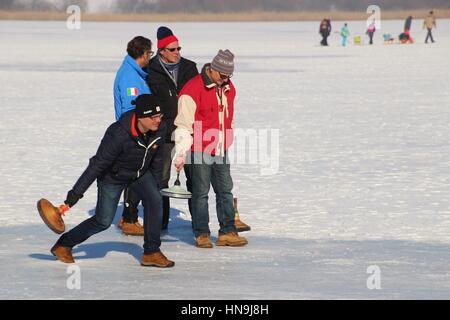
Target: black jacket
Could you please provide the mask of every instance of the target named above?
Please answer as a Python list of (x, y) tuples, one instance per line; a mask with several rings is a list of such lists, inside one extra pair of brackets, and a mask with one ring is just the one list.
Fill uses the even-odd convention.
[(159, 97), (161, 104), (162, 112), (164, 115), (162, 120), (166, 123), (167, 129), (166, 142), (170, 142), (172, 133), (175, 129), (174, 121), (177, 114), (177, 99), (180, 91), (187, 82), (198, 74), (196, 63), (190, 60), (181, 57), (176, 85), (161, 64), (158, 55), (150, 60), (147, 70), (148, 74), (147, 83), (150, 88), (152, 93)]
[(164, 137), (166, 133), (166, 125), (162, 122), (157, 132), (148, 132), (148, 142), (139, 134), (135, 128), (136, 120), (134, 114), (134, 109), (123, 114), (121, 118), (107, 129), (95, 156), (90, 159), (89, 165), (73, 187), (73, 191), (78, 195), (82, 196), (92, 183), (97, 179), (106, 183), (119, 184), (128, 184), (140, 178), (149, 168), (159, 186), (162, 178), (162, 152), (158, 152), (164, 142)]

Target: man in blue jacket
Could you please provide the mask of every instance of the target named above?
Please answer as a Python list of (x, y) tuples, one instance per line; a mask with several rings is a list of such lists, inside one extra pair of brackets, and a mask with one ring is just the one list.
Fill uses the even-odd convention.
[[(150, 40), (141, 36), (137, 36), (130, 41), (127, 46), (127, 55), (116, 75), (114, 86), (114, 96), (115, 116), (118, 121), (122, 115), (128, 111), (132, 110), (136, 107), (131, 103), (138, 95), (145, 94), (150, 94), (151, 92), (146, 82), (148, 73), (142, 69), (147, 67), (150, 57), (154, 54), (151, 50), (152, 44)], [(119, 222), (118, 227), (122, 229), (123, 233), (127, 235), (135, 235), (139, 236), (144, 235), (144, 229), (138, 220), (138, 205), (140, 200), (136, 193), (127, 188), (124, 193), (124, 208), (122, 218)]]
[(74, 263), (72, 252), (73, 247), (83, 242), (93, 235), (109, 228), (115, 215), (122, 192), (126, 187), (132, 190), (142, 199), (144, 210), (144, 253), (140, 264), (144, 266), (172, 267), (175, 263), (167, 259), (160, 251), (161, 242), (160, 238), (162, 215), (162, 199), (159, 188), (162, 177), (162, 159), (160, 150), (165, 140), (166, 128), (165, 124), (161, 122), (161, 109), (159, 101), (154, 95), (144, 94), (137, 97), (136, 102), (136, 109), (127, 112), (107, 129), (95, 156), (90, 159), (88, 166), (68, 194), (65, 203), (68, 207), (74, 206), (93, 182), (97, 179), (98, 198), (94, 216), (86, 220), (71, 230), (63, 234), (52, 248), (51, 253), (61, 261), (67, 263)]

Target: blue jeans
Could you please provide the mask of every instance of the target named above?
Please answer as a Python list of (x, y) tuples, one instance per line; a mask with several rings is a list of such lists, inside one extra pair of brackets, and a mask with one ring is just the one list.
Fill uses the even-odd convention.
[[(122, 191), (128, 186), (126, 184), (114, 184), (97, 181), (98, 193), (97, 203), (94, 216), (84, 221), (77, 226), (61, 236), (57, 243), (60, 245), (71, 248), (83, 242), (93, 235), (109, 228), (115, 216)], [(144, 253), (158, 252), (161, 244), (160, 236), (162, 213), (162, 201), (160, 192), (156, 182), (149, 170), (144, 175), (130, 184), (129, 187), (141, 197), (144, 208)]]
[(191, 165), (190, 163), (192, 190), (192, 213), (193, 231), (196, 238), (202, 234), (210, 234), (209, 223), (208, 195), (211, 184), (216, 195), (216, 206), (217, 216), (220, 226), (219, 233), (225, 233), (235, 231), (233, 197), (232, 191), (233, 183), (230, 172), (230, 166), (227, 155), (224, 157), (214, 156), (204, 153), (191, 153)]

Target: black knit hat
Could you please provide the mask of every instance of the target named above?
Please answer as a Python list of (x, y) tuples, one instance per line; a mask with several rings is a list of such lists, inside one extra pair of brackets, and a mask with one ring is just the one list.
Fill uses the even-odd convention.
[(136, 105), (135, 112), (137, 118), (151, 117), (158, 114), (161, 114), (161, 110), (160, 103), (159, 99), (155, 96), (150, 94), (141, 94), (143, 95), (139, 95), (136, 99), (131, 102), (134, 105)]

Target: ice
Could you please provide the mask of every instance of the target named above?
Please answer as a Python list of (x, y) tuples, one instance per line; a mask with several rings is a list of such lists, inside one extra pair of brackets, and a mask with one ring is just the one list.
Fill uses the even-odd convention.
[[(0, 171), (0, 299), (110, 299), (318, 299), (450, 298), (450, 205), (448, 197), (450, 193), (450, 87), (450, 20), (440, 19), (434, 35), (437, 43), (426, 46), (420, 20), (414, 20), (412, 31), (415, 43), (411, 45), (382, 45), (382, 33), (389, 32), (396, 36), (402, 31), (403, 21), (383, 21), (372, 45), (340, 47), (340, 37), (333, 32), (329, 47), (319, 47), (318, 22), (200, 23), (104, 23), (82, 22), (82, 30), (67, 30), (64, 22), (1, 21), (0, 62), (1, 104), (0, 141), (1, 166)], [(82, 275), (81, 290), (67, 290), (67, 265), (54, 261), (48, 250), (58, 238), (42, 222), (36, 210), (36, 201), (43, 197), (57, 203), (62, 201), (95, 152), (106, 127), (114, 120), (112, 89), (115, 74), (124, 56), (127, 42), (138, 34), (154, 39), (159, 25), (168, 25), (180, 39), (184, 56), (197, 62), (200, 67), (211, 59), (220, 48), (228, 48), (236, 54), (236, 71), (233, 79), (238, 91), (234, 126), (245, 129), (279, 129), (279, 167), (276, 175), (261, 175), (262, 164), (233, 164), (232, 172), (241, 218), (253, 228), (244, 234), (249, 240), (248, 247), (201, 250), (194, 247), (187, 202), (174, 199), (169, 232), (163, 236), (162, 251), (177, 264), (170, 271), (139, 266), (143, 239), (121, 235), (115, 226), (80, 245), (73, 251)], [(78, 204), (67, 214), (66, 223), (69, 229), (92, 215), (96, 200), (96, 188), (94, 184)], [(367, 268), (374, 265), (381, 269), (381, 290), (369, 290)], [(349, 21), (351, 37), (358, 34), (364, 38), (365, 21)], [(213, 193), (210, 199), (211, 228), (215, 239), (218, 230)], [(339, 30), (343, 22), (333, 21), (333, 31)]]

